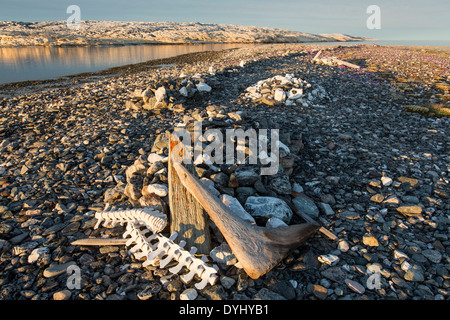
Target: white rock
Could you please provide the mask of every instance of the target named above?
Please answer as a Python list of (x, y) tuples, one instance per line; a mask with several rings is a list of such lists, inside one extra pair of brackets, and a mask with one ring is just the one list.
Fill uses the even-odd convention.
[(288, 99), (291, 100), (295, 100), (300, 99), (303, 95), (303, 90), (299, 88), (292, 88), (288, 93)]
[(160, 184), (151, 184), (147, 186), (147, 190), (149, 193), (153, 193), (159, 196), (160, 197), (164, 197), (168, 195), (168, 187), (164, 185)]
[(399, 259), (403, 258), (405, 259), (409, 259), (409, 257), (404, 253), (398, 250), (394, 250), (394, 258), (398, 260)]
[(401, 265), (401, 269), (405, 271), (405, 272), (412, 268), (411, 264), (405, 260)]
[(197, 291), (193, 288), (188, 288), (180, 294), (180, 300), (194, 300), (196, 299), (198, 295)]
[(247, 92), (252, 94), (256, 94), (258, 90), (257, 86), (251, 86), (246, 89)]
[(238, 216), (247, 221), (253, 224), (257, 224), (256, 223), (253, 217), (245, 210), (237, 199), (233, 197), (226, 194), (222, 194), (221, 199), (222, 203), (227, 206), (230, 210), (237, 214)]
[(295, 280), (291, 280), (293, 279), (289, 280), (290, 283), (294, 289), (298, 287), (298, 282)]
[(390, 186), (393, 182), (393, 180), (391, 178), (383, 176), (381, 179), (381, 181), (384, 187), (385, 186)]
[(28, 257), (28, 263), (33, 263), (37, 261), (42, 255), (49, 252), (49, 248), (47, 247), (41, 247), (33, 250)]
[(161, 102), (166, 96), (166, 89), (163, 87), (159, 87), (155, 92), (155, 97), (157, 101), (157, 102)]
[(183, 73), (180, 74), (179, 78), (188, 78), (188, 75), (187, 74), (183, 72)]
[(213, 89), (210, 86), (203, 82), (201, 82), (196, 85), (197, 90), (201, 92), (209, 92)]
[(345, 240), (341, 240), (338, 245), (338, 249), (342, 252), (347, 252), (350, 248), (350, 247), (347, 241)]
[(148, 156), (147, 161), (150, 163), (155, 163), (159, 161), (163, 162), (167, 157), (165, 157), (161, 155), (154, 153), (152, 153)]
[(281, 102), (284, 102), (286, 98), (286, 92), (285, 94), (284, 90), (280, 89), (276, 89), (274, 93), (274, 100)]

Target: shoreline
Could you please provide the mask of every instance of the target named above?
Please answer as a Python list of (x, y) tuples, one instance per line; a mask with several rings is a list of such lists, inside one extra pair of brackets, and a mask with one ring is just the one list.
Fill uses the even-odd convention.
[[(30, 80), (0, 84), (0, 93), (17, 89), (23, 86), (30, 87), (51, 84), (55, 84), (79, 80), (88, 77), (96, 77), (113, 76), (125, 72), (130, 72), (132, 73), (139, 72), (148, 67), (156, 68), (160, 65), (164, 65), (180, 63), (190, 63), (219, 56), (215, 52), (225, 52), (240, 49), (238, 48), (229, 49), (197, 52), (184, 54), (172, 57), (150, 60), (134, 64), (129, 64), (105, 69), (97, 71), (72, 74), (51, 79), (35, 80)], [(345, 44), (359, 46), (374, 46), (393, 47), (416, 50), (429, 50), (439, 52), (450, 52), (450, 47), (440, 46), (423, 46), (391, 45), (365, 44), (359, 44), (360, 41), (343, 41), (342, 44), (329, 44), (326, 42), (302, 43), (254, 43), (248, 45), (257, 46), (275, 45), (284, 46), (321, 46), (321, 48), (331, 48)], [(219, 44), (229, 44), (227, 43), (216, 43)], [(190, 45), (188, 44), (178, 44), (181, 45)], [(238, 45), (243, 43), (235, 43)]]
[(347, 43), (356, 43), (366, 41), (380, 41), (376, 39), (368, 39), (356, 40), (345, 40), (341, 41), (337, 40), (329, 41), (301, 41), (297, 42), (281, 41), (263, 41), (259, 42), (247, 41), (240, 42), (232, 41), (229, 42), (225, 41), (218, 42), (214, 41), (207, 41), (185, 42), (139, 42), (119, 43), (121, 42), (102, 44), (103, 43), (93, 44), (89, 44), (83, 45), (79, 44), (45, 45), (46, 44), (38, 45), (20, 45), (16, 46), (0, 45), (0, 48), (23, 48), (32, 47), (55, 48), (78, 48), (101, 47), (111, 47), (132, 46), (155, 45), (193, 45), (216, 44), (246, 44), (250, 45), (267, 44), (299, 44), (330, 43), (336, 42)]
[(34, 86), (45, 85), (54, 83), (58, 86), (58, 82), (66, 82), (64, 81), (72, 82), (91, 77), (96, 77), (117, 76), (124, 73), (128, 73), (131, 74), (140, 72), (148, 68), (157, 68), (161, 65), (180, 64), (187, 64), (210, 59), (218, 56), (222, 53), (228, 51), (235, 50), (237, 49), (225, 49), (225, 50), (197, 52), (189, 53), (167, 58), (156, 59), (134, 64), (129, 64), (110, 68), (93, 72), (88, 72), (62, 76), (55, 79), (22, 81), (18, 82), (0, 84), (0, 93), (5, 90), (6, 91), (17, 89), (23, 86)]

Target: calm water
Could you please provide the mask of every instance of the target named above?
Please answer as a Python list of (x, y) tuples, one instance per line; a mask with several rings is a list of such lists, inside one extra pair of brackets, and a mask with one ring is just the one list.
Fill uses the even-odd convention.
[(66, 48), (44, 47), (0, 48), (0, 83), (6, 83), (30, 80), (38, 80), (49, 79), (81, 73), (98, 71), (114, 67), (143, 62), (150, 60), (171, 57), (194, 52), (228, 49), (242, 47), (242, 44), (200, 44), (198, 45), (147, 45), (131, 46), (109, 47), (64, 47)]
[[(230, 49), (245, 46), (244, 44), (199, 44), (197, 45), (149, 45), (106, 47), (76, 47), (72, 48), (38, 47), (6, 48), (0, 48), (0, 83), (6, 83), (30, 80), (43, 80), (81, 73), (98, 71), (114, 67), (143, 62), (150, 60), (171, 57), (188, 53), (213, 50)], [(450, 46), (450, 41), (408, 41), (380, 40), (376, 41), (353, 42), (345, 43), (339, 42), (326, 44), (353, 45), (358, 44), (405, 45)]]

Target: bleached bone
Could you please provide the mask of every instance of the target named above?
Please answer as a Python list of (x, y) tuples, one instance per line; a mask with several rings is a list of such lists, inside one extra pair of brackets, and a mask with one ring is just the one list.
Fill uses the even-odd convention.
[[(165, 268), (170, 262), (175, 261), (179, 263), (168, 270), (173, 274), (179, 274), (185, 268), (189, 270), (187, 274), (180, 276), (185, 283), (192, 281), (196, 275), (202, 280), (198, 283), (194, 285), (200, 290), (204, 288), (209, 283), (214, 284), (217, 279), (217, 266), (211, 267), (206, 264), (206, 257), (204, 256), (200, 259), (194, 256), (198, 249), (193, 246), (189, 252), (183, 248), (187, 242), (181, 241), (178, 245), (174, 241), (178, 235), (175, 231), (169, 238), (165, 237), (161, 234), (153, 234), (151, 230), (142, 228), (139, 224), (132, 223), (128, 223), (124, 237), (128, 237), (127, 246), (136, 243), (129, 251), (134, 254), (136, 259), (140, 259), (146, 256), (146, 260), (143, 264), (144, 267), (151, 265), (155, 266), (159, 264), (159, 268)], [(150, 232), (152, 234), (147, 237), (146, 234)], [(152, 240), (155, 244), (151, 244)]]
[(195, 258), (194, 254), (197, 252), (197, 248), (194, 247), (193, 246), (189, 252), (185, 250), (180, 254), (177, 261), (180, 262), (175, 266), (169, 269), (169, 271), (173, 274), (177, 274), (185, 267), (189, 269), (190, 265), (191, 265)]
[(103, 221), (103, 226), (108, 227), (112, 226), (123, 225), (126, 223), (135, 223), (140, 224), (145, 226), (154, 233), (161, 232), (167, 225), (167, 216), (158, 211), (154, 210), (148, 207), (139, 209), (113, 209), (109, 210), (109, 206), (108, 204), (103, 212), (96, 212), (95, 217), (98, 221), (94, 228), (97, 229)]
[(214, 265), (215, 266), (211, 267), (207, 266), (201, 275), (201, 282), (195, 284), (195, 286), (198, 290), (202, 290), (204, 288), (209, 284), (214, 285), (215, 281), (216, 281), (218, 276), (217, 275), (218, 267)]
[[(198, 248), (192, 247), (190, 251), (183, 249), (187, 242), (181, 241), (178, 245), (174, 241), (179, 235), (175, 232), (168, 238), (159, 233), (164, 229), (167, 224), (167, 220), (166, 216), (158, 212), (148, 208), (138, 209), (127, 209), (123, 210), (115, 209), (111, 209), (108, 204), (103, 212), (98, 212), (94, 215), (98, 219), (95, 230), (102, 224), (105, 226), (127, 225), (123, 235), (123, 239), (120, 243), (130, 247), (129, 252), (134, 255), (136, 259), (147, 258), (142, 266), (157, 265), (161, 268), (168, 266), (173, 261), (179, 262), (174, 266), (168, 270), (173, 274), (179, 274), (185, 267), (189, 272), (180, 277), (186, 283), (192, 281), (196, 275), (202, 280), (194, 285), (199, 291), (209, 284), (213, 285), (218, 278), (217, 273), (218, 269), (217, 265), (212, 267), (206, 264), (207, 258), (204, 256), (200, 259), (194, 256)], [(80, 243), (87, 243), (89, 239), (80, 241)], [(105, 242), (93, 241), (102, 244)]]
[(144, 262), (143, 265), (145, 267), (148, 265), (155, 265), (158, 260), (167, 254), (167, 253), (170, 249), (170, 239), (169, 239), (165, 237), (157, 237), (159, 242), (155, 250), (147, 255), (147, 261)]
[(136, 259), (140, 259), (143, 257), (147, 257), (155, 248), (151, 245), (151, 241), (157, 236), (152, 234), (149, 238), (145, 236), (150, 230), (146, 229), (142, 230), (132, 223), (127, 224), (127, 230), (124, 234), (124, 237), (130, 236), (130, 238), (125, 245), (131, 246), (132, 242), (136, 244), (129, 251), (135, 255)]
[(180, 247), (173, 246), (172, 245), (167, 253), (167, 257), (161, 260), (160, 263), (160, 268), (164, 268), (173, 260), (177, 260), (177, 262), (179, 258), (182, 253), (182, 249), (186, 244), (186, 242), (185, 241), (181, 241), (178, 245)]
[(182, 276), (181, 275), (181, 280), (186, 283), (190, 282), (195, 276), (196, 275), (201, 276), (201, 275), (205, 270), (204, 265), (204, 261), (199, 259), (196, 259), (198, 260), (192, 262), (192, 263), (189, 267), (190, 272)]

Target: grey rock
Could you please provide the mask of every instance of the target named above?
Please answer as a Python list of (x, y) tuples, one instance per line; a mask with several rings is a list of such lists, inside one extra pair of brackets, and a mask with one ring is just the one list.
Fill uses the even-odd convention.
[(314, 202), (314, 201), (307, 197), (302, 195), (299, 195), (299, 196), (293, 199), (292, 201), (295, 206), (300, 212), (304, 213), (313, 218), (318, 218), (319, 216), (319, 210)]
[(341, 218), (344, 218), (350, 220), (355, 220), (360, 218), (360, 214), (354, 211), (344, 211), (340, 213), (339, 214)]
[(345, 282), (346, 285), (353, 291), (359, 294), (363, 294), (365, 293), (365, 289), (363, 285), (362, 285), (356, 281), (350, 279), (346, 279)]
[(243, 170), (238, 170), (234, 172), (234, 176), (235, 176), (239, 184), (239, 186), (252, 186), (256, 181), (260, 179), (260, 176), (255, 170), (251, 169), (241, 169)]
[(290, 183), (289, 178), (286, 174), (282, 176), (273, 178), (270, 182), (269, 185), (272, 190), (281, 195), (289, 195), (292, 193), (292, 189)]
[(286, 203), (286, 202), (280, 199), (272, 197), (258, 197), (252, 196), (247, 198), (244, 207), (253, 217), (265, 217), (270, 218), (275, 217), (279, 219), (288, 224), (292, 218), (293, 212)]
[(319, 210), (323, 213), (328, 216), (334, 215), (334, 211), (328, 203), (320, 202), (319, 202), (317, 206), (318, 206)]
[(408, 281), (417, 282), (421, 282), (425, 280), (425, 279), (422, 267), (421, 267), (418, 265), (412, 265), (407, 271), (404, 276), (404, 279)]
[(235, 198), (225, 194), (224, 193), (221, 197), (221, 199), (222, 203), (235, 213), (241, 218), (251, 223), (256, 224), (255, 220), (243, 207), (239, 201)]
[(267, 227), (271, 228), (286, 227), (288, 226), (285, 222), (275, 217), (272, 217), (267, 221), (266, 226)]
[(290, 300), (295, 299), (296, 295), (296, 294), (295, 290), (290, 282), (286, 280), (280, 280), (272, 278), (265, 282), (266, 285), (268, 289), (274, 292), (283, 296), (287, 299)]
[(254, 300), (288, 300), (283, 296), (266, 288), (263, 288), (257, 292), (254, 296)]
[(222, 244), (217, 247), (216, 247), (210, 252), (210, 256), (216, 263), (228, 266), (233, 265), (237, 263), (237, 260), (234, 254), (229, 246), (226, 242), (223, 242)]
[(128, 197), (133, 200), (140, 200), (138, 199), (142, 196), (141, 192), (141, 188), (134, 184), (130, 183), (126, 185), (124, 192), (124, 194)]
[(324, 277), (335, 282), (343, 284), (346, 278), (347, 279), (349, 275), (342, 267), (336, 266), (334, 267), (330, 267), (322, 271), (321, 274)]
[(427, 259), (436, 264), (441, 262), (442, 258), (442, 254), (439, 251), (435, 250), (431, 250), (430, 249), (422, 251), (422, 255), (424, 255)]
[(77, 264), (73, 261), (70, 262), (62, 264), (56, 264), (49, 267), (44, 270), (43, 276), (46, 278), (51, 278), (59, 275), (66, 272), (69, 267)]
[(217, 284), (213, 286), (208, 286), (202, 290), (201, 294), (205, 297), (210, 300), (222, 300), (227, 299), (227, 294), (223, 287), (221, 285), (217, 285)]
[(326, 299), (328, 295), (328, 289), (318, 284), (308, 284), (307, 288), (308, 292), (309, 292), (319, 299), (322, 300)]
[(221, 172), (211, 175), (211, 179), (217, 184), (222, 186), (226, 186), (228, 184), (229, 178), (225, 173)]

